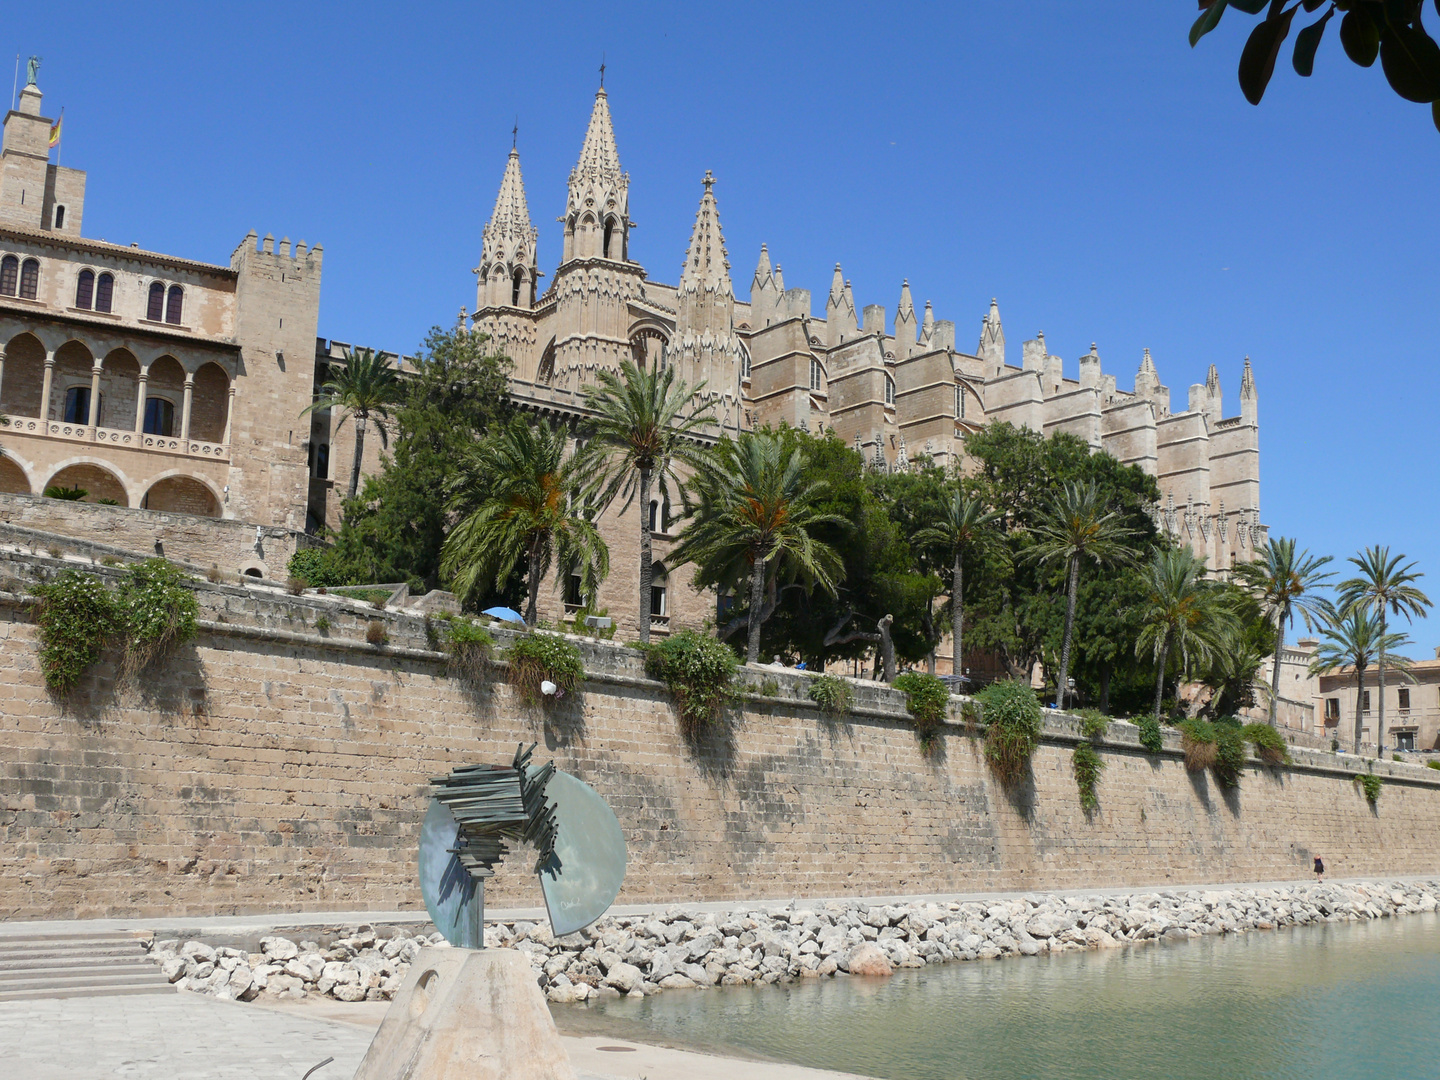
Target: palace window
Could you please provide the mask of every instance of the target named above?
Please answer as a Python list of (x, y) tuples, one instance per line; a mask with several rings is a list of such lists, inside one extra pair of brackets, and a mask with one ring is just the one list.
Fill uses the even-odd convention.
[[(88, 425), (91, 399), (91, 388), (87, 386), (77, 386), (69, 389), (66, 394), (63, 418), (64, 422), (82, 425)], [(99, 410), (97, 410), (97, 424), (100, 423)], [(100, 399), (100, 404), (103, 409), (103, 393)]]
[(567, 577), (564, 600), (567, 609), (577, 609), (584, 606), (581, 575), (572, 572)]
[(164, 437), (172, 437), (174, 428), (174, 406), (172, 402), (163, 398), (150, 397), (145, 401), (144, 433)]
[(54, 208), (53, 215), (53, 229), (62, 229), (64, 225), (66, 213), (66, 208), (62, 205), (58, 205)]
[(12, 255), (7, 255), (0, 259), (0, 295), (15, 296), (17, 291), (19, 263), (18, 258)]
[(21, 267), (19, 285), (19, 297), (26, 299), (37, 300), (40, 263), (34, 259), (27, 259)]
[(1403, 687), (1398, 689), (1398, 706), (1401, 711), (1408, 711), (1410, 708), (1410, 689)]
[(1362, 699), (1362, 712), (1367, 713), (1371, 711), (1371, 692), (1367, 690), (1363, 692)]
[(179, 285), (173, 285), (169, 287), (165, 315), (165, 321), (171, 324), (178, 325), (182, 323), (183, 301), (183, 291)]
[(311, 456), (311, 474), (313, 478), (329, 479), (329, 461), (330, 445), (326, 443), (313, 444)]
[(815, 391), (822, 390), (822, 368), (820, 362), (817, 358), (812, 357), (810, 364), (810, 389)]
[(886, 374), (885, 379), (884, 393), (885, 397), (885, 405), (892, 407), (895, 405), (896, 391), (894, 379)]
[(657, 562), (652, 569), (651, 597), (650, 612), (652, 619), (662, 619), (668, 617), (668, 574), (663, 564)]
[(98, 312), (110, 313), (112, 309), (114, 282), (113, 274), (101, 273), (96, 282), (94, 310)]
[(149, 288), (148, 295), (146, 319), (155, 323), (163, 319), (165, 287), (161, 282), (152, 282)]
[(82, 309), (91, 309), (93, 304), (95, 277), (93, 271), (87, 269), (78, 274), (75, 301), (75, 307)]
[(1326, 722), (1338, 722), (1340, 717), (1340, 703), (1338, 698), (1326, 698), (1324, 706), (1324, 717)]

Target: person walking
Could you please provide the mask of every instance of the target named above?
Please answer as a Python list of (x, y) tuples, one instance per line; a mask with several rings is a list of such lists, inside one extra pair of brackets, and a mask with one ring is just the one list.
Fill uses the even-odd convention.
[(1323, 883), (1323, 877), (1325, 868), (1321, 857), (1317, 855), (1314, 859), (1314, 872), (1318, 883)]

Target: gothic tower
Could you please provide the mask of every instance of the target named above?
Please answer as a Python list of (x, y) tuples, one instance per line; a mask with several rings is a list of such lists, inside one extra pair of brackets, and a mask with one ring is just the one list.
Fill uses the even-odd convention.
[(511, 148), (492, 215), (483, 232), (481, 261), (475, 272), (478, 276), (475, 328), (489, 336), (493, 346), (511, 356), (517, 364), (517, 374), (528, 381), (533, 379), (536, 328), (529, 312), (535, 306), (538, 231), (530, 221), (517, 149)]
[(734, 297), (727, 256), (713, 189), (714, 179), (708, 170), (704, 179), (704, 188), (677, 291), (675, 331), (669, 352), (670, 362), (679, 369), (679, 377), (692, 386), (704, 380), (706, 398), (716, 401), (716, 419), (724, 426), (733, 427), (740, 413), (740, 345), (734, 331)]
[(629, 302), (643, 295), (644, 269), (628, 260), (628, 236), (633, 223), (628, 215), (628, 179), (619, 162), (606, 92), (602, 87), (597, 94), (578, 163), (569, 178), (562, 262), (555, 276), (556, 334), (554, 341), (554, 377), (558, 382), (573, 389), (590, 380), (596, 367), (616, 368), (631, 355)]

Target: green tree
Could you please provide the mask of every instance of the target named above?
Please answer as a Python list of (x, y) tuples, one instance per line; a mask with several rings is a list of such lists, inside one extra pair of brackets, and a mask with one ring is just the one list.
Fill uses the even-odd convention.
[(1403, 673), (1409, 672), (1409, 661), (1393, 653), (1408, 644), (1407, 636), (1397, 633), (1382, 633), (1380, 619), (1367, 607), (1355, 606), (1342, 610), (1325, 600), (1315, 607), (1323, 623), (1322, 637), (1310, 665), (1310, 671), (1315, 674), (1325, 674), (1351, 667), (1355, 670), (1357, 682), (1352, 752), (1357, 755), (1361, 753), (1366, 671), (1380, 654), (1390, 654), (1391, 667)]
[[(1440, 48), (1422, 26), (1423, 0), (1334, 0), (1319, 18), (1297, 32), (1291, 63), (1298, 76), (1310, 77), (1318, 46), (1331, 19), (1338, 11), (1343, 13), (1339, 28), (1340, 43), (1349, 59), (1361, 67), (1371, 67), (1377, 58), (1394, 93), (1408, 101), (1431, 106), (1432, 120), (1440, 129)], [(1251, 30), (1240, 57), (1238, 75), (1242, 91), (1249, 102), (1258, 106), (1273, 73), (1277, 58), (1299, 11), (1313, 12), (1324, 4), (1322, 0), (1208, 0), (1198, 0), (1201, 13), (1191, 28), (1189, 39), (1192, 47), (1216, 26), (1228, 7), (1253, 16), (1265, 11), (1264, 18)]]
[(458, 594), (471, 599), (488, 584), (500, 589), (523, 564), (527, 584), (526, 625), (536, 625), (539, 584), (554, 563), (580, 575), (582, 592), (591, 597), (609, 570), (609, 551), (581, 497), (584, 479), (575, 456), (566, 456), (567, 433), (564, 427), (551, 427), (547, 420), (516, 416), (492, 439), (470, 448), (467, 476), (484, 478), (480, 491), (465, 483), (452, 494), (452, 507), (475, 506), (445, 539), (440, 566)]
[(1135, 557), (1127, 544), (1133, 533), (1122, 523), (1120, 511), (1108, 508), (1095, 482), (1071, 482), (1064, 485), (1033, 528), (1036, 542), (1026, 556), (1041, 563), (1055, 561), (1065, 565), (1066, 593), (1066, 612), (1057, 685), (1057, 707), (1065, 708), (1070, 652), (1081, 564), (1087, 560), (1101, 566), (1127, 563)]
[(964, 563), (966, 555), (990, 543), (993, 536), (992, 525), (1000, 515), (990, 510), (978, 496), (956, 489), (942, 505), (934, 524), (915, 535), (914, 541), (917, 545), (938, 548), (948, 557), (949, 583), (951, 602), (954, 674), (959, 677), (963, 672)]
[(1348, 559), (1359, 571), (1358, 575), (1340, 582), (1338, 587), (1341, 607), (1356, 607), (1371, 611), (1379, 620), (1379, 645), (1377, 653), (1377, 745), (1383, 750), (1385, 746), (1385, 700), (1387, 655), (1384, 644), (1388, 630), (1388, 615), (1404, 616), (1409, 622), (1433, 606), (1429, 598), (1415, 584), (1424, 574), (1414, 570), (1415, 562), (1400, 565), (1406, 557), (1402, 555), (1391, 556), (1389, 548), (1375, 545)]
[(1330, 556), (1315, 558), (1306, 550), (1297, 551), (1294, 538), (1272, 538), (1254, 561), (1235, 565), (1233, 573), (1236, 581), (1252, 593), (1273, 623), (1276, 633), (1273, 658), (1268, 722), (1274, 727), (1279, 694), (1280, 660), (1287, 626), (1293, 626), (1294, 616), (1298, 612), (1309, 630), (1318, 614), (1322, 612), (1325, 600), (1315, 592), (1334, 575), (1330, 572), (1321, 572), (1322, 567), (1333, 560)]
[(444, 494), (462, 485), (476, 501), (458, 509), (463, 516), (484, 500), (488, 479), (471, 475), (463, 486), (458, 479), (468, 461), (467, 450), (503, 426), (514, 411), (507, 392), (511, 361), (490, 349), (487, 337), (458, 324), (450, 330), (434, 326), (419, 351), (414, 373), (401, 382), (402, 399), (395, 413), (393, 454), (382, 455), (380, 473), (366, 477), (360, 496), (346, 501), (333, 548), (324, 554), (324, 562), (334, 581), (313, 581), (314, 585), (408, 580), (414, 588), (435, 589), (440, 583), (440, 548), (453, 521)]
[(676, 378), (676, 369), (668, 365), (642, 370), (632, 361), (623, 361), (619, 375), (603, 367), (597, 374), (598, 385), (583, 387), (584, 403), (595, 415), (585, 424), (585, 470), (593, 471), (592, 490), (598, 495), (602, 509), (621, 496), (627, 507), (638, 495), (640, 524), (639, 641), (649, 644), (652, 565), (650, 514), (652, 483), (659, 483), (662, 505), (667, 503), (671, 483), (679, 485), (681, 470), (700, 471), (711, 451), (704, 437), (714, 422), (712, 402), (694, 407), (704, 388), (703, 382), (692, 388)]
[[(367, 424), (372, 415), (388, 421), (390, 417), (390, 408), (398, 398), (398, 374), (385, 357), (369, 349), (358, 349), (342, 365), (330, 363), (328, 377), (316, 399), (302, 411), (301, 416), (318, 410), (339, 409), (344, 411), (336, 430), (352, 415), (355, 419), (355, 437), (353, 461), (348, 493), (352, 499), (356, 496), (363, 455)], [(388, 446), (388, 433), (384, 423), (378, 423), (377, 432), (383, 446)]]
[(1256, 600), (1249, 592), (1232, 583), (1221, 585), (1227, 595), (1227, 604), (1234, 614), (1237, 628), (1221, 649), (1214, 653), (1209, 663), (1198, 675), (1199, 681), (1212, 692), (1204, 712), (1213, 717), (1234, 716), (1255, 706), (1261, 684), (1258, 680), (1259, 671), (1275, 647), (1275, 629)]
[(1153, 716), (1159, 721), (1167, 663), (1172, 656), (1178, 657), (1181, 678), (1189, 674), (1194, 664), (1207, 662), (1226, 645), (1239, 629), (1222, 586), (1205, 578), (1205, 560), (1196, 557), (1185, 546), (1156, 551), (1144, 569), (1146, 587), (1142, 618), (1142, 630), (1136, 642), (1137, 654), (1148, 651), (1153, 655), (1157, 669)]
[(702, 587), (747, 579), (749, 593), (747, 663), (758, 661), (761, 627), (769, 612), (765, 610), (766, 582), (786, 573), (801, 580), (805, 587), (834, 592), (843, 564), (836, 550), (814, 538), (811, 531), (834, 518), (815, 509), (815, 503), (828, 486), (823, 481), (803, 484), (805, 456), (798, 448), (785, 454), (780, 439), (767, 431), (721, 440), (712, 459), (698, 471), (685, 499), (688, 522), (671, 554), (677, 566), (691, 561), (697, 565), (696, 586)]

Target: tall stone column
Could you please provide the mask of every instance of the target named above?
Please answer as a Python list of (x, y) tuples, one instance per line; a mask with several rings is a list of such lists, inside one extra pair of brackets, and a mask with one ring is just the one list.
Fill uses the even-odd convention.
[[(137, 382), (137, 401), (135, 425), (136, 436), (143, 436), (145, 419), (148, 379), (148, 366), (141, 369)], [(143, 445), (143, 438), (140, 443)]]
[(94, 439), (99, 417), (102, 367), (99, 363), (92, 365), (92, 375), (90, 399), (87, 425), (90, 430), (90, 437)]
[(5, 353), (5, 348), (3, 344), (0, 344), (0, 396), (3, 396), (3, 380)]
[(231, 440), (235, 394), (235, 387), (233, 381), (229, 387), (227, 397), (227, 406), (226, 419), (223, 437), (223, 443), (227, 448), (230, 444)]
[(194, 379), (193, 373), (186, 373), (185, 377), (181, 431), (180, 437), (183, 442), (188, 442), (189, 437)]
[(53, 350), (47, 349), (44, 367), (40, 412), (41, 432), (45, 434), (49, 433), (49, 412), (55, 362), (55, 354)]

